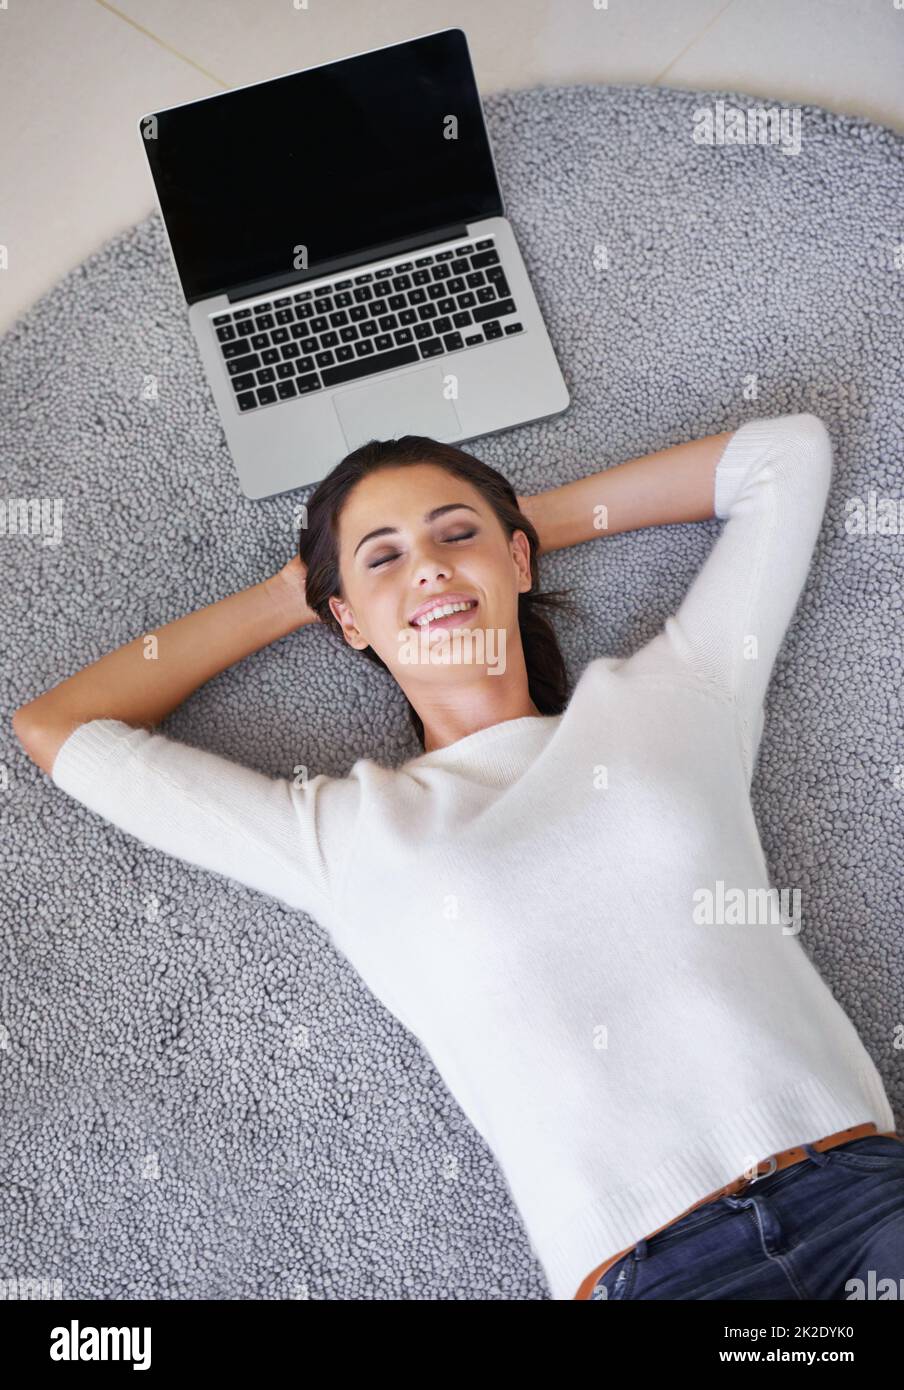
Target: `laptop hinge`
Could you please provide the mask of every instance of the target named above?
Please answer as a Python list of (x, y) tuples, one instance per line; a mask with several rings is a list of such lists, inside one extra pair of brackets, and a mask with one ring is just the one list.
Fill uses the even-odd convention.
[(457, 223), (415, 237), (403, 239), (360, 250), (350, 255), (320, 262), (317, 266), (300, 272), (289, 279), (282, 275), (261, 278), (226, 290), (226, 296), (230, 303), (281, 288), (288, 289), (342, 270), (355, 268), (410, 251), (414, 251), (444, 241), (468, 237), (467, 223)]

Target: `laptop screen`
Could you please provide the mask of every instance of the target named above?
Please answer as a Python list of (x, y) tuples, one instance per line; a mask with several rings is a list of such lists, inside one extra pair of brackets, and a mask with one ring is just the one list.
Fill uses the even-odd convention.
[(248, 294), (330, 273), (344, 256), (357, 262), (394, 253), (393, 243), (419, 239), (469, 221), (504, 214), (464, 31), (451, 29), (172, 108), (142, 118), (139, 126), (187, 302), (243, 287)]

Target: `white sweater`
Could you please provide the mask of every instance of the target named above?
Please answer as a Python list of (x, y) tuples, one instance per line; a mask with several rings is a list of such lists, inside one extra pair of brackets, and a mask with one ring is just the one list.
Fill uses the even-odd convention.
[[(770, 672), (806, 579), (831, 479), (831, 443), (823, 423), (811, 413), (749, 421), (732, 436), (716, 471), (714, 511), (727, 522), (677, 611), (658, 636), (628, 659), (602, 657), (587, 664), (562, 715), (518, 718), (484, 729), (393, 769), (360, 758), (346, 777), (314, 776), (302, 787), (117, 720), (96, 719), (73, 731), (52, 768), (54, 783), (115, 825), (175, 857), (253, 887), (317, 918), (369, 988), (421, 1042), (459, 1104), (494, 1153), (555, 1299), (572, 1299), (587, 1272), (770, 1154), (868, 1120), (889, 1131), (895, 1120), (880, 1077), (856, 1030), (803, 950), (793, 892), (772, 917), (749, 891), (771, 886), (749, 795)], [(740, 914), (724, 909), (719, 882), (743, 895)], [(712, 890), (715, 917), (702, 917), (697, 903)]]

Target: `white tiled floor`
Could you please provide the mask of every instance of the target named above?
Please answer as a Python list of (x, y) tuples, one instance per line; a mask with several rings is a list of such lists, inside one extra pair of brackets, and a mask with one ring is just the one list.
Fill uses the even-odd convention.
[(0, 0), (0, 246), (6, 247), (8, 267), (0, 272), (0, 333), (65, 273), (117, 232), (146, 216), (156, 203), (136, 125), (141, 114), (448, 25), (466, 29), (481, 91), (581, 82), (644, 83), (686, 88), (735, 90), (752, 96), (808, 102), (870, 118), (904, 132), (904, 0), (456, 0), (217, 0)]

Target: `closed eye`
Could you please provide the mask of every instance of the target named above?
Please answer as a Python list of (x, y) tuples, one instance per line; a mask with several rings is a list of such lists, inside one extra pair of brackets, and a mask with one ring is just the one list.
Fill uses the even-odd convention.
[[(397, 558), (397, 553), (393, 553), (367, 565), (368, 569), (375, 569), (392, 560)], [(476, 535), (476, 531), (472, 530), (461, 535), (448, 537), (447, 540), (452, 543), (472, 538)]]

